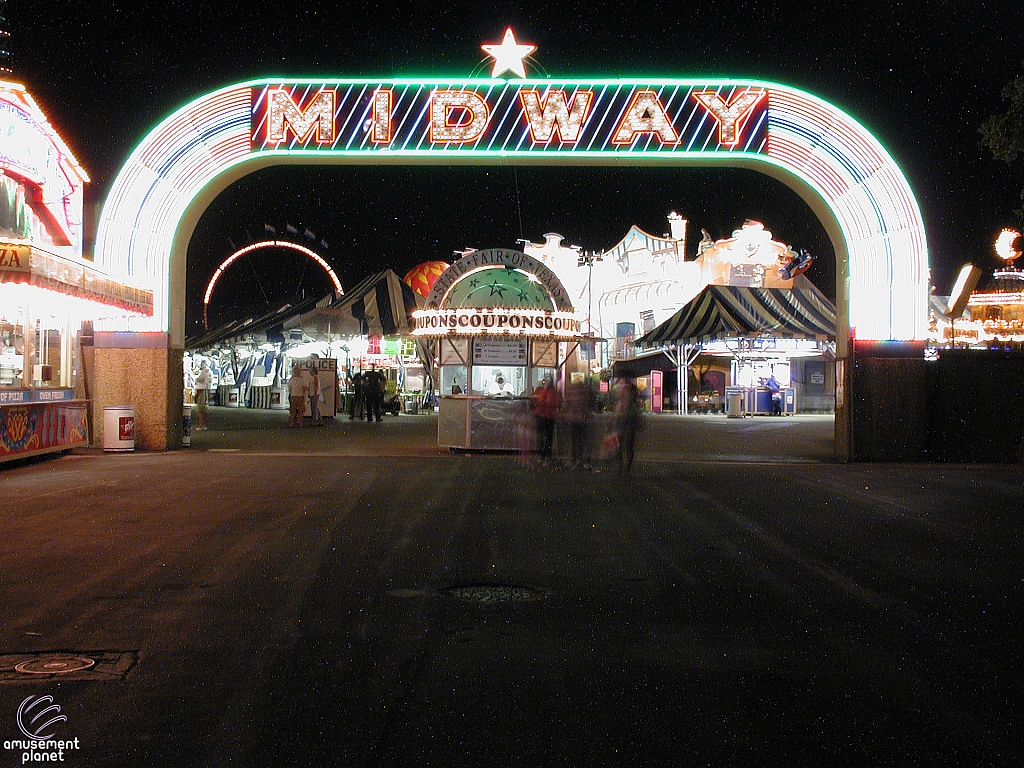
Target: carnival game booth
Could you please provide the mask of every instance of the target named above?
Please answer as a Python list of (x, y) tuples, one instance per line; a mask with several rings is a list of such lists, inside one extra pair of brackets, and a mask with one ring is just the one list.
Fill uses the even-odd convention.
[(263, 315), (227, 323), (213, 330), (186, 340), (186, 353), (184, 357), (184, 403), (194, 403), (194, 381), (202, 362), (207, 362), (213, 375), (213, 404), (225, 407), (247, 407), (263, 409), (288, 409), (285, 383), (290, 370), (290, 357), (307, 358), (311, 350), (301, 349), (303, 345), (313, 340), (303, 336), (301, 330), (287, 330), (283, 327), (289, 319), (313, 308), (319, 300), (314, 297), (286, 304)]
[(516, 423), (529, 418), (532, 393), (547, 377), (561, 387), (567, 365), (573, 367), (579, 342), (590, 338), (581, 333), (582, 320), (574, 311), (563, 286), (554, 273), (541, 262), (517, 250), (493, 249), (470, 252), (451, 265), (438, 279), (427, 298), (425, 308), (414, 313), (416, 337), (434, 342), (439, 381), (438, 445), (454, 449), (487, 450), (515, 450)]
[(709, 285), (698, 296), (665, 322), (635, 341), (637, 349), (660, 350), (674, 365), (680, 412), (687, 413), (699, 393), (689, 392), (689, 369), (701, 360), (706, 370), (727, 367), (727, 385), (721, 395), (730, 415), (768, 414), (773, 411), (771, 393), (763, 384), (772, 374), (783, 386), (784, 413), (797, 413), (801, 396), (809, 401), (805, 410), (826, 411), (834, 408), (834, 349), (836, 314), (835, 306), (810, 281), (802, 280), (799, 288), (788, 289)]
[(45, 453), (60, 453), (90, 443), (97, 386), (122, 374), (110, 366), (93, 367), (94, 360), (105, 358), (117, 344), (116, 335), (103, 330), (106, 321), (122, 324), (153, 313), (153, 292), (116, 280), (83, 258), (83, 192), (88, 177), (25, 88), (18, 84), (0, 81), (0, 462)]
[(338, 360), (338, 370), (344, 396), (350, 395), (349, 384), (356, 373), (372, 368), (384, 372), (387, 378), (389, 402), (399, 402), (405, 411), (418, 410), (419, 401), (429, 389), (429, 374), (419, 354), (413, 331), (413, 313), (423, 306), (424, 298), (417, 293), (392, 270), (386, 269), (369, 276), (335, 300), (319, 302), (315, 308), (288, 321), (285, 328), (301, 327), (304, 336), (328, 344), (330, 355)]

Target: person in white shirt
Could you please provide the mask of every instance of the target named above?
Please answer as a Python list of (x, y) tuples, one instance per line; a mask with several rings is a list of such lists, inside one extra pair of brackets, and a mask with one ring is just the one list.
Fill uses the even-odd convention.
[(515, 394), (511, 384), (507, 383), (501, 370), (494, 371), (494, 377), (488, 388), (488, 394), (491, 396), (511, 396)]
[(195, 393), (197, 424), (195, 428), (196, 431), (205, 431), (209, 428), (207, 424), (208, 410), (209, 392), (212, 387), (212, 373), (207, 362), (203, 361), (199, 372), (195, 380)]
[(288, 384), (289, 390), (289, 427), (303, 427), (302, 423), (309, 393), (309, 384), (301, 369), (298, 365), (293, 365), (292, 374)]
[(319, 410), (320, 386), (320, 382), (317, 368), (311, 370), (312, 375), (308, 394), (311, 418), (311, 426), (321, 426), (321, 422)]

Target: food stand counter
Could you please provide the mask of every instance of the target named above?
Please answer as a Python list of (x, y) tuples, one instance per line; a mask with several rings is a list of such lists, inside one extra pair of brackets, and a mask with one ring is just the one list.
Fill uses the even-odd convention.
[(517, 423), (530, 416), (531, 394), (546, 381), (557, 387), (564, 382), (567, 368), (575, 364), (579, 341), (592, 338), (581, 333), (581, 317), (575, 313), (564, 287), (549, 267), (518, 250), (492, 249), (469, 252), (441, 274), (426, 298), (425, 307), (414, 312), (414, 335), (433, 348), (430, 354), (437, 369), (438, 445), (456, 449), (489, 450), (516, 450)]
[(439, 402), (438, 439), (439, 446), (458, 449), (477, 450), (514, 450), (518, 447), (515, 443), (516, 426), (530, 411), (530, 399), (525, 397), (503, 398), (469, 395), (447, 395), (441, 397)]
[(0, 389), (0, 462), (49, 453), (60, 453), (89, 444), (88, 413), (89, 401), (73, 399), (73, 389)]
[[(726, 397), (727, 415), (732, 416), (757, 415), (771, 415), (774, 410), (772, 404), (771, 391), (764, 387), (726, 386)], [(783, 414), (791, 415), (796, 413), (796, 402), (795, 389), (791, 387), (785, 387), (781, 390), (783, 394)]]

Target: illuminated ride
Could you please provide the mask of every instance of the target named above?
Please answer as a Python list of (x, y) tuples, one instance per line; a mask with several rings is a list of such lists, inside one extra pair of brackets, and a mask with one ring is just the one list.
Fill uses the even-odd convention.
[(994, 243), (995, 252), (1006, 263), (1004, 268), (995, 270), (985, 288), (971, 292), (964, 316), (952, 318), (953, 322), (935, 322), (929, 339), (938, 346), (947, 345), (999, 350), (1018, 349), (1024, 347), (1024, 273), (1015, 267), (1015, 261), (1023, 254), (1020, 249), (1022, 236), (1017, 230), (1003, 229)]
[(203, 316), (204, 328), (209, 329), (208, 314), (208, 309), (215, 287), (226, 270), (239, 259), (246, 255), (260, 250), (277, 248), (291, 250), (301, 254), (312, 260), (323, 269), (331, 281), (335, 295), (343, 294), (341, 283), (337, 275), (328, 263), (317, 253), (308, 247), (286, 240), (274, 239), (256, 242), (239, 249), (226, 258), (216, 269), (205, 290), (203, 300)]
[(448, 262), (438, 261), (429, 261), (420, 264), (409, 270), (403, 278), (403, 282), (409, 286), (415, 292), (423, 298), (427, 297), (439, 277), (449, 266)]

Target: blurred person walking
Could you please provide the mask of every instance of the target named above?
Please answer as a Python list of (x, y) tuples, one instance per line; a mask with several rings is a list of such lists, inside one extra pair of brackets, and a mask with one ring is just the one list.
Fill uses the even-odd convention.
[(623, 476), (630, 474), (634, 458), (637, 437), (642, 428), (642, 413), (639, 390), (636, 384), (635, 375), (630, 372), (625, 372), (620, 383), (616, 399), (614, 419), (615, 430), (618, 437), (617, 452), (618, 475)]
[(587, 467), (591, 462), (590, 428), (591, 406), (590, 389), (584, 381), (577, 381), (572, 383), (567, 391), (562, 416), (564, 422), (567, 428), (570, 446), (569, 464), (574, 467)]
[(558, 394), (554, 386), (551, 376), (545, 376), (541, 384), (534, 392), (532, 409), (536, 422), (537, 444), (537, 451), (542, 463), (549, 463), (552, 459), (555, 425), (559, 407)]

